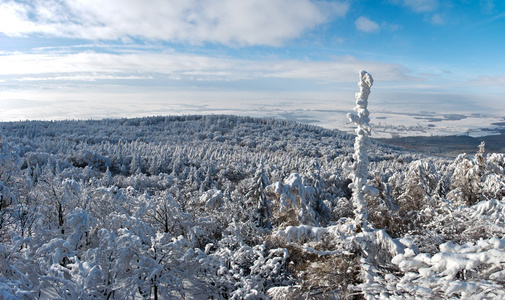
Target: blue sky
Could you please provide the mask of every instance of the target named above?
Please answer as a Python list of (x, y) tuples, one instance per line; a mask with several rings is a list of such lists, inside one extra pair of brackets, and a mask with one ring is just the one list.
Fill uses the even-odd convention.
[(374, 76), (375, 82), (370, 99), (370, 109), (409, 112), (423, 111), (504, 113), (505, 77), (505, 2), (497, 0), (401, 0), (321, 1), (299, 0), (186, 0), (146, 0), (72, 1), (68, 0), (24, 1), (0, 0), (0, 120), (93, 118), (192, 113), (233, 113), (271, 116), (285, 112), (319, 110), (352, 110), (359, 70), (364, 69)]

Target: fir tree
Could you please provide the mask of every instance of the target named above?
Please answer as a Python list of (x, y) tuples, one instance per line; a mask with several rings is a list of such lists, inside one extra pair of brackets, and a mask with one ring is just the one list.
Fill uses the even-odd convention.
[(270, 208), (268, 201), (266, 197), (265, 188), (270, 184), (263, 165), (262, 163), (257, 169), (253, 178), (252, 179), (252, 184), (247, 192), (246, 197), (250, 199), (254, 202), (256, 202), (257, 221), (257, 225), (262, 228), (271, 228), (271, 224), (270, 219), (271, 215)]

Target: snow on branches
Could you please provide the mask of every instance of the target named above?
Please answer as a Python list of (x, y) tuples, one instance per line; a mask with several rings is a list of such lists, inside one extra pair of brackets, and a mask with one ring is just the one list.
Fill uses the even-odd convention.
[[(111, 120), (42, 122), (38, 121), (0, 123), (0, 299), (209, 299), (355, 299), (442, 299), (469, 298), (504, 299), (505, 262), (505, 154), (484, 154), (484, 143), (477, 154), (450, 159), (410, 152), (368, 140), (370, 129), (367, 106), (372, 77), (363, 71), (360, 76), (355, 112), (348, 117), (356, 124), (357, 139), (341, 132), (290, 121), (231, 116), (182, 116)], [(342, 168), (350, 155), (355, 155), (348, 176)]]

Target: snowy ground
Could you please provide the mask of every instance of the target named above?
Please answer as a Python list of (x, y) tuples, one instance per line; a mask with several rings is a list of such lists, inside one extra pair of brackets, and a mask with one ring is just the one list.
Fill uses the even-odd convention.
[[(459, 135), (468, 135), (472, 137), (477, 137), (500, 134), (499, 129), (504, 127), (495, 124), (504, 121), (503, 117), (484, 114), (440, 114), (429, 112), (413, 113), (383, 112), (372, 112), (370, 116), (373, 129), (372, 134), (372, 138), (384, 138), (414, 136), (436, 136)], [(273, 117), (281, 117), (306, 123), (312, 123), (326, 128), (342, 130), (348, 132), (354, 132), (354, 125), (349, 123), (345, 118), (347, 111), (332, 111), (301, 110), (288, 113), (281, 113)]]
[(501, 134), (497, 130), (501, 127), (493, 124), (503, 122), (503, 118), (496, 116), (477, 114), (457, 114), (453, 115), (428, 113), (424, 114), (409, 114), (377, 113), (372, 118), (374, 129), (374, 137), (382, 138), (386, 138), (398, 136), (434, 136), (457, 135), (468, 135), (472, 137), (477, 137)]

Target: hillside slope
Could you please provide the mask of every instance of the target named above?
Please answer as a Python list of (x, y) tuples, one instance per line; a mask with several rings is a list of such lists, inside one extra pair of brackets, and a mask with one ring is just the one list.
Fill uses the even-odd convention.
[(5, 299), (62, 298), (97, 299), (153, 298), (174, 299), (306, 299), (339, 299), (388, 297), (392, 299), (481, 297), (504, 298), (505, 262), (505, 155), (479, 152), (471, 158), (460, 156), (453, 160), (414, 153), (371, 141), (368, 150), (370, 159), (368, 185), (378, 190), (379, 194), (366, 197), (370, 229), (356, 226), (349, 187), (354, 137), (341, 132), (288, 121), (231, 116), (176, 116), (132, 119), (46, 122), (36, 121), (0, 123), (0, 295)]

